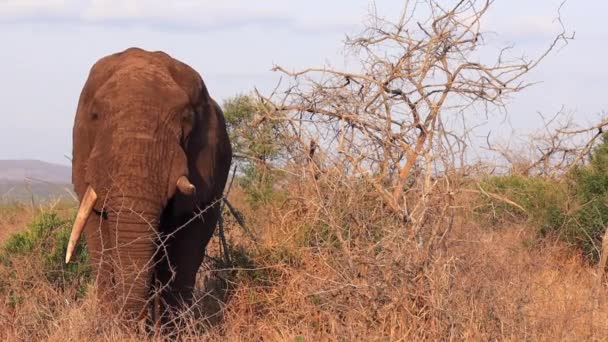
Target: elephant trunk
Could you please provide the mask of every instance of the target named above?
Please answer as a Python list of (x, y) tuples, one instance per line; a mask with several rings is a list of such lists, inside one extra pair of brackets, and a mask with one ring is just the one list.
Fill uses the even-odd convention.
[[(131, 142), (131, 146), (142, 150), (141, 154), (119, 156), (112, 177), (114, 185), (107, 194), (107, 226), (111, 249), (107, 256), (111, 259), (114, 291), (119, 309), (134, 318), (141, 318), (144, 313), (151, 279), (154, 269), (154, 256), (157, 251), (159, 224), (160, 217), (164, 206), (167, 184), (160, 179), (166, 178), (158, 168), (153, 167), (154, 162), (159, 162), (151, 159), (149, 154), (144, 153), (144, 146), (140, 146), (137, 142)], [(155, 151), (154, 146), (145, 152)], [(162, 159), (162, 155), (156, 154), (156, 158)]]
[(137, 318), (144, 314), (151, 277), (154, 269), (154, 256), (157, 250), (158, 236), (158, 218), (161, 211), (156, 211), (152, 202), (137, 200), (137, 205), (130, 205), (128, 200), (122, 199), (110, 199), (110, 208), (122, 208), (108, 213), (108, 227), (111, 250), (108, 256), (112, 261), (114, 291), (120, 310)]
[[(111, 291), (115, 297), (113, 301), (117, 306), (118, 310), (133, 318), (138, 319), (144, 314), (151, 278), (154, 268), (154, 256), (157, 250), (159, 220), (166, 202), (168, 173), (163, 166), (170, 157), (166, 152), (166, 147), (155, 141), (148, 138), (141, 138), (143, 133), (135, 131), (123, 136), (114, 136), (108, 155), (100, 154), (100, 160), (107, 164), (95, 162), (94, 167), (107, 167), (107, 178), (101, 177), (94, 180), (92, 186), (101, 193), (98, 200), (98, 209), (102, 209), (107, 215), (106, 225), (109, 251), (101, 251), (105, 258), (110, 258), (112, 280), (106, 282), (112, 286)], [(120, 154), (115, 152), (127, 146), (131, 153)]]

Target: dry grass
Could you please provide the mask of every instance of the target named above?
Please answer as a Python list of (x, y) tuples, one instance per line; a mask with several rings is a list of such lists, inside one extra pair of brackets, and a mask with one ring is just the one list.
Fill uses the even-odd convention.
[(458, 318), (456, 334), (467, 339), (482, 340), (538, 340), (542, 341), (603, 340), (608, 332), (608, 293), (605, 286), (600, 289), (596, 288), (595, 269), (585, 264), (580, 255), (559, 242), (545, 241), (535, 241), (534, 231), (530, 227), (511, 225), (495, 230), (484, 229), (473, 224), (460, 227), (462, 231), (457, 233), (461, 239), (454, 241), (452, 251), (455, 258), (458, 271), (452, 292), (450, 310), (453, 316)]
[(14, 203), (0, 203), (0, 245), (12, 234), (20, 232), (26, 229), (27, 224), (32, 221), (33, 218), (42, 211), (48, 210), (52, 210), (58, 213), (63, 218), (69, 217), (73, 209), (74, 211), (75, 202), (67, 200), (59, 200), (55, 201), (51, 201), (45, 204), (35, 207), (18, 202)]
[[(272, 341), (317, 340), (349, 341), (354, 340), (392, 341), (403, 340), (602, 340), (608, 332), (608, 293), (605, 287), (595, 292), (595, 269), (587, 266), (574, 251), (557, 242), (536, 240), (530, 227), (508, 224), (501, 227), (481, 227), (466, 215), (460, 215), (445, 250), (428, 259), (405, 235), (405, 228), (387, 214), (385, 208), (361, 191), (343, 192), (325, 190), (327, 204), (319, 205), (305, 200), (307, 190), (299, 189), (304, 196), (251, 209), (242, 199), (242, 194), (237, 188), (231, 195), (233, 204), (242, 209), (257, 244), (228, 216), (226, 224), (235, 267), (218, 270), (218, 263), (209, 260), (200, 279), (199, 306), (212, 316), (191, 318), (182, 332), (184, 340), (268, 340)], [(58, 290), (44, 280), (43, 270), (33, 260), (19, 259), (12, 268), (28, 294), (20, 305), (11, 308), (5, 300), (0, 307), (0, 340), (47, 340), (51, 341), (112, 340), (138, 341), (146, 337), (142, 329), (121, 326), (118, 321), (99, 312), (93, 300), (93, 287), (83, 299), (75, 299), (76, 288)], [(19, 225), (30, 219), (30, 212), (23, 210), (11, 219)], [(219, 257), (218, 242), (213, 240), (208, 254)]]
[(0, 207), (0, 243), (4, 242), (9, 235), (25, 229), (27, 223), (33, 218), (34, 214), (30, 207), (20, 204), (15, 204), (9, 205), (7, 204)]

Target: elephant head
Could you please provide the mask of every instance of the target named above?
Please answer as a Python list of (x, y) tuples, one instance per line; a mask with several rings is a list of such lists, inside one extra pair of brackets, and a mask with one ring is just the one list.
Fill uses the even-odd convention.
[(97, 283), (100, 299), (117, 304), (122, 311), (140, 317), (144, 313), (153, 274), (157, 273), (165, 286), (165, 302), (171, 305), (190, 300), (196, 272), (202, 261), (204, 250), (213, 232), (218, 216), (218, 202), (221, 198), (229, 171), (232, 153), (222, 111), (209, 94), (199, 74), (189, 66), (162, 52), (149, 52), (135, 47), (102, 58), (93, 65), (80, 96), (73, 129), (72, 182), (81, 202), (65, 256), (68, 263), (79, 234), (84, 231)]

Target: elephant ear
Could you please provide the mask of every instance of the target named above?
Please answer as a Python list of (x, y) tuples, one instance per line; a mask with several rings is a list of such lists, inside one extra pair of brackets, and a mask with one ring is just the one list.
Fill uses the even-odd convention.
[(222, 196), (230, 168), (232, 157), (232, 151), (227, 131), (223, 112), (219, 105), (211, 98), (202, 79), (196, 74), (198, 78), (197, 92), (191, 97), (195, 111), (193, 127), (187, 144), (184, 148), (188, 159), (188, 178), (197, 188), (195, 196), (188, 196), (178, 193), (175, 198), (175, 208), (181, 213), (191, 212), (202, 206), (207, 206)]

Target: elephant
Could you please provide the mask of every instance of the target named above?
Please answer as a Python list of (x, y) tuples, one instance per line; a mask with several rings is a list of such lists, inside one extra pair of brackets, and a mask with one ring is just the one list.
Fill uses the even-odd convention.
[(165, 318), (191, 304), (197, 271), (203, 261), (206, 248), (213, 234), (220, 215), (220, 204), (232, 161), (232, 149), (222, 109), (210, 95), (199, 73), (191, 67), (162, 51), (150, 51), (133, 47), (101, 58), (92, 65), (80, 94), (72, 131), (72, 182), (80, 203), (66, 251), (66, 264), (70, 259), (79, 237), (83, 231), (97, 287), (97, 299), (105, 306), (136, 321), (148, 317), (153, 288), (158, 287), (161, 317)]

